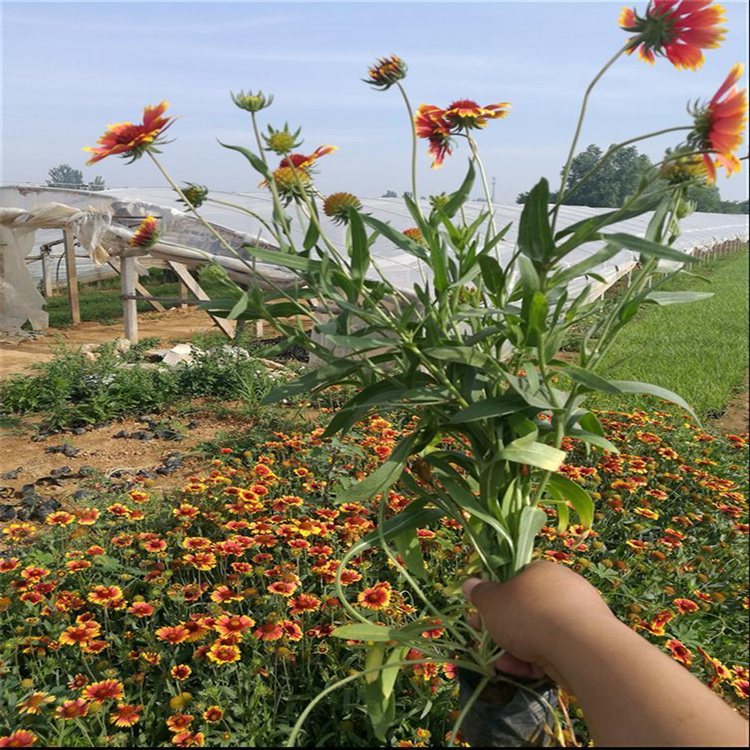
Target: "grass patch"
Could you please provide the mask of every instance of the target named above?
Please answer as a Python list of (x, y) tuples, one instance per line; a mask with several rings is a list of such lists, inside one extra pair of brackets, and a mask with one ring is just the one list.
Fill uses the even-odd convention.
[[(122, 321), (122, 301), (120, 297), (120, 277), (100, 280), (79, 286), (79, 297), (82, 322), (96, 322), (106, 325), (115, 325)], [(149, 275), (141, 277), (140, 281), (148, 290), (150, 296), (179, 298), (179, 283), (164, 281), (164, 272), (158, 269), (152, 269)], [(54, 328), (72, 325), (72, 320), (67, 296), (62, 289), (58, 295), (47, 300), (44, 308), (49, 313), (49, 326)], [(206, 282), (200, 283), (210, 298), (222, 296), (222, 287)], [(153, 312), (154, 310), (147, 302), (139, 301), (137, 307), (139, 312)], [(180, 303), (161, 302), (163, 306), (168, 309), (175, 307)]]
[[(689, 276), (677, 276), (661, 288), (665, 290), (706, 290), (715, 293), (711, 299), (691, 304), (645, 309), (621, 335), (604, 360), (602, 373), (611, 378), (650, 382), (674, 391), (687, 400), (702, 419), (721, 414), (741, 380), (748, 363), (748, 252), (743, 253), (717, 261), (708, 270), (712, 281), (711, 285)], [(632, 397), (621, 399), (624, 404), (636, 403)], [(705, 274), (706, 269), (699, 269), (699, 273)]]

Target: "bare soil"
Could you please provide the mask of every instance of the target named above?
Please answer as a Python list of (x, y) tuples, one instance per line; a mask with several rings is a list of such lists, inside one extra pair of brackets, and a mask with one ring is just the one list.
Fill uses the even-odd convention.
[[(0, 340), (0, 378), (13, 374), (34, 372), (31, 368), (33, 364), (52, 360), (54, 348), (60, 343), (74, 348), (89, 343), (102, 344), (123, 337), (122, 324), (108, 325), (92, 322), (85, 322), (80, 324), (56, 329), (49, 329), (41, 336), (31, 338), (9, 337)], [(194, 309), (177, 307), (163, 312), (139, 313), (139, 338), (157, 337), (162, 345), (186, 342), (195, 334), (219, 330), (205, 312)], [(270, 327), (265, 326), (264, 337), (277, 335)]]
[[(244, 427), (251, 422), (236, 415), (230, 419), (205, 416), (196, 416), (196, 428), (184, 431), (183, 440), (154, 439), (149, 441), (112, 437), (122, 429), (129, 433), (146, 428), (143, 423), (134, 419), (124, 419), (98, 429), (91, 429), (81, 435), (61, 434), (51, 436), (40, 442), (31, 441), (31, 433), (23, 429), (0, 429), (0, 475), (21, 468), (16, 478), (0, 479), (0, 491), (9, 496), (26, 485), (50, 477), (52, 471), (66, 466), (70, 468), (70, 479), (64, 473), (57, 476), (57, 482), (43, 481), (42, 494), (61, 500), (76, 491), (80, 484), (74, 476), (83, 465), (105, 475), (120, 470), (134, 475), (141, 469), (151, 471), (160, 466), (168, 454), (177, 451), (184, 455), (183, 466), (171, 475), (159, 475), (149, 483), (151, 487), (173, 486), (194, 473), (197, 466), (204, 460), (197, 448), (203, 442), (214, 438), (220, 432)], [(68, 457), (60, 453), (47, 453), (46, 448), (67, 444), (81, 451), (76, 456)]]
[(750, 387), (748, 371), (746, 371), (742, 390), (735, 395), (729, 403), (726, 410), (723, 415), (711, 421), (710, 426), (713, 431), (723, 434), (740, 434), (750, 432)]

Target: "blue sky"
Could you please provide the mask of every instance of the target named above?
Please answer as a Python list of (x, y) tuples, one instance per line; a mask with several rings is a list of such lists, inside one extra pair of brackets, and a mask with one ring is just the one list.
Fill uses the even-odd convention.
[[(162, 185), (154, 166), (146, 159), (129, 166), (113, 157), (87, 169), (81, 146), (93, 145), (109, 123), (140, 119), (143, 105), (166, 99), (181, 118), (169, 131), (176, 140), (165, 147), (162, 160), (174, 177), (228, 190), (256, 190), (258, 179), (240, 155), (221, 148), (216, 140), (253, 147), (247, 114), (233, 106), (228, 92), (247, 88), (276, 94), (273, 106), (261, 114), (266, 123), (303, 127), (305, 153), (326, 142), (339, 146), (339, 151), (322, 159), (317, 184), (323, 193), (345, 190), (369, 197), (409, 189), (410, 133), (398, 91), (378, 92), (360, 81), (375, 58), (395, 52), (410, 65), (405, 85), (415, 107), (422, 101), (443, 106), (458, 98), (471, 98), (482, 104), (509, 100), (514, 105), (508, 119), (492, 122), (477, 137), (489, 176), (497, 179), (496, 201), (509, 202), (543, 175), (556, 184), (571, 138), (582, 93), (590, 78), (627, 38), (616, 24), (622, 3), (600, 2), (328, 2), (24, 2), (2, 2), (2, 180), (6, 182), (44, 182), (49, 168), (64, 161), (84, 170), (85, 179), (101, 174), (110, 186)], [(747, 62), (747, 18), (744, 3), (726, 2), (729, 32), (722, 48), (706, 51), (706, 63), (698, 72), (677, 70), (661, 58), (653, 69), (635, 58), (621, 59), (596, 89), (580, 144), (607, 145), (645, 132), (690, 122), (685, 110), (687, 101), (711, 98), (735, 61)], [(439, 170), (430, 170), (425, 145), (420, 143), (420, 192), (426, 194), (454, 189), (467, 167), (465, 145)], [(724, 198), (747, 198), (746, 175), (718, 181)], [(675, 142), (669, 135), (646, 143), (642, 149), (654, 158)]]

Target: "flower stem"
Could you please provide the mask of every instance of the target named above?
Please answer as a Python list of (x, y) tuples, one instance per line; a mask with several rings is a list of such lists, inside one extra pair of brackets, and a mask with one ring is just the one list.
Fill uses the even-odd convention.
[(412, 145), (411, 171), (412, 189), (412, 196), (420, 216), (424, 218), (422, 212), (421, 206), (419, 202), (419, 195), (417, 185), (417, 141), (413, 111), (406, 93), (400, 82), (397, 82), (396, 84), (403, 98), (408, 113), (410, 126)]
[(565, 188), (574, 156), (576, 147), (580, 136), (587, 109), (589, 97), (595, 87), (599, 81), (607, 71), (629, 47), (631, 43), (627, 43), (603, 66), (590, 83), (585, 92), (573, 139), (566, 163), (563, 171), (560, 189), (557, 197), (552, 220), (552, 232), (554, 230), (561, 201), (561, 196)]

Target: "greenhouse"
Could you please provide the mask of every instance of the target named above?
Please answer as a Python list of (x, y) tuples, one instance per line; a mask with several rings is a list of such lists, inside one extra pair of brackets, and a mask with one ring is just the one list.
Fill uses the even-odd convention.
[[(146, 284), (149, 267), (193, 269), (215, 259), (240, 283), (266, 285), (268, 280), (280, 288), (294, 283), (295, 277), (290, 271), (240, 257), (240, 248), (245, 243), (274, 248), (260, 221), (270, 222), (273, 204), (268, 192), (236, 193), (213, 191), (200, 212), (239, 253), (236, 258), (180, 203), (170, 188), (121, 188), (96, 192), (22, 186), (0, 187), (0, 244), (3, 248), (3, 272), (0, 299), (0, 328), (7, 332), (18, 331), (28, 320), (35, 329), (45, 328), (44, 298), (36, 286), (49, 290), (69, 283), (68, 272), (80, 283), (115, 275), (123, 268), (132, 266), (133, 274), (126, 279), (133, 297), (139, 277)], [(681, 234), (673, 247), (690, 254), (720, 251), (726, 244), (748, 240), (748, 223), (745, 215), (694, 213), (681, 222)], [(379, 272), (399, 289), (407, 291), (429, 271), (417, 260), (379, 236), (371, 250)], [(625, 248), (609, 260), (592, 269), (593, 276), (575, 279), (571, 284), (572, 293), (592, 283), (591, 298), (596, 298), (637, 266), (638, 254)], [(400, 198), (363, 199), (363, 211), (402, 231), (412, 226), (414, 221)], [(522, 205), (494, 205), (497, 226), (512, 225), (499, 246), (500, 263), (510, 258), (517, 238), (517, 227)], [(144, 253), (128, 243), (142, 217), (156, 216), (163, 231), (159, 242)], [(559, 216), (560, 229), (610, 209), (562, 205)], [(643, 237), (651, 213), (610, 226), (612, 230)], [(603, 243), (596, 242), (577, 248), (563, 264), (573, 265), (601, 249)], [(346, 229), (322, 217), (327, 236), (340, 248), (344, 247)], [(475, 220), (486, 204), (475, 201), (465, 203), (464, 210), (468, 222)], [(302, 239), (304, 225), (292, 214), (292, 231)], [(429, 212), (429, 204), (423, 200), (423, 208)]]

